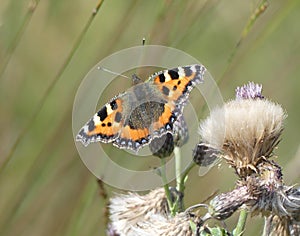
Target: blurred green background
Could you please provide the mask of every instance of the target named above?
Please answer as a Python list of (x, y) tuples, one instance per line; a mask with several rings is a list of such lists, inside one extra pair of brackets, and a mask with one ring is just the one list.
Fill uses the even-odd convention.
[[(72, 109), (75, 93), (81, 81), (89, 70), (103, 58), (119, 50), (141, 44), (142, 38), (146, 37), (146, 44), (155, 44), (178, 48), (195, 57), (205, 65), (216, 80), (225, 100), (233, 98), (235, 88), (251, 80), (263, 84), (265, 96), (282, 105), (288, 114), (281, 143), (276, 151), (277, 160), (283, 168), (284, 177), (287, 184), (293, 184), (299, 182), (300, 154), (299, 141), (300, 99), (300, 1), (296, 0), (283, 1), (279, 0), (270, 0), (268, 7), (253, 18), (255, 10), (262, 1), (243, 1), (239, 0), (223, 1), (214, 0), (200, 1), (173, 1), (169, 0), (149, 1), (134, 0), (120, 1), (104, 1), (96, 15), (91, 17), (93, 10), (99, 2), (95, 0), (53, 1), (21, 0), (1, 0), (0, 7), (0, 150), (0, 235), (12, 236), (17, 235), (104, 235), (105, 225), (104, 208), (105, 202), (99, 194), (99, 188), (95, 178), (82, 163), (75, 147), (72, 134)], [(197, 167), (190, 174), (186, 190), (186, 206), (199, 203), (217, 189), (228, 192), (234, 185), (235, 177), (232, 170), (224, 166), (220, 169), (215, 168), (203, 177), (199, 177)], [(257, 217), (248, 220), (245, 235), (260, 235), (262, 231), (262, 220)], [(229, 228), (236, 224), (237, 214), (226, 221)], [(105, 186), (109, 194), (119, 191)], [(81, 31), (83, 36), (78, 47), (76, 47)], [(250, 19), (254, 24), (247, 28)], [(107, 101), (98, 101), (102, 104)]]

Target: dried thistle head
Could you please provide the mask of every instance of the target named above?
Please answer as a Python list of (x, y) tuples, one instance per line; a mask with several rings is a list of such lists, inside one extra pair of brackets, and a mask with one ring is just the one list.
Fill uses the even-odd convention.
[(240, 186), (230, 192), (220, 194), (215, 197), (210, 201), (208, 209), (208, 212), (212, 218), (219, 220), (224, 220), (231, 216), (234, 212), (238, 210), (242, 205), (251, 200), (251, 197), (246, 186)]
[(141, 222), (133, 227), (133, 229), (132, 229), (134, 233), (133, 235), (139, 236), (151, 236), (155, 235), (162, 236), (172, 236), (176, 235), (181, 236), (190, 236), (194, 235), (189, 221), (193, 220), (188, 214), (184, 213), (180, 213), (172, 217), (163, 217), (162, 215), (158, 214), (152, 214), (147, 221)]
[(245, 205), (247, 205), (252, 215), (261, 215), (263, 216), (276, 215), (280, 217), (290, 217), (298, 221), (300, 220), (300, 190), (292, 186), (288, 186), (283, 183), (281, 167), (274, 162), (269, 160), (258, 164), (257, 169), (258, 173), (247, 176), (247, 178), (239, 181), (238, 184), (239, 187), (245, 186), (250, 197), (252, 201), (245, 202)]
[(274, 149), (279, 142), (279, 139), (283, 129), (283, 122), (286, 116), (281, 106), (263, 98), (261, 94), (261, 86), (250, 83), (250, 84), (237, 89), (237, 99), (227, 102), (223, 107), (214, 109), (208, 118), (201, 122), (199, 131), (202, 142), (222, 151), (222, 156), (236, 171), (239, 176), (243, 178), (248, 175), (256, 171), (256, 166), (262, 161), (270, 157)]
[(121, 235), (130, 235), (132, 232), (132, 228), (143, 222), (148, 220), (150, 215), (155, 214), (161, 215), (163, 217), (167, 217), (169, 214), (168, 204), (166, 198), (164, 188), (160, 188), (152, 191), (145, 195), (139, 195), (135, 193), (121, 194), (112, 198), (109, 205), (110, 214), (110, 218), (112, 227), (115, 232)]
[[(169, 210), (165, 193), (163, 187), (152, 191), (145, 195), (140, 195), (133, 193), (119, 195), (111, 199), (109, 207), (110, 211), (110, 218), (111, 222), (110, 227), (110, 231), (117, 235), (123, 236), (132, 235), (136, 236), (141, 235), (180, 235), (193, 235), (190, 226), (190, 221), (191, 219), (188, 214), (180, 213), (173, 217), (169, 214)], [(172, 190), (171, 193), (174, 198), (177, 193)]]
[(282, 217), (275, 215), (271, 215), (265, 219), (264, 235), (275, 236), (279, 235), (284, 236), (298, 236), (300, 233), (300, 221), (296, 221), (289, 217)]
[(213, 218), (219, 220), (223, 220), (229, 217), (241, 207), (246, 207), (252, 215), (260, 215), (266, 217), (267, 220), (265, 226), (265, 235), (299, 235), (300, 231), (300, 188), (296, 188), (293, 186), (288, 186), (283, 183), (282, 176), (281, 167), (271, 160), (266, 160), (257, 166), (257, 172), (250, 175), (245, 178), (238, 181), (235, 189), (227, 193), (220, 194), (212, 199), (209, 204), (208, 211), (208, 215)]

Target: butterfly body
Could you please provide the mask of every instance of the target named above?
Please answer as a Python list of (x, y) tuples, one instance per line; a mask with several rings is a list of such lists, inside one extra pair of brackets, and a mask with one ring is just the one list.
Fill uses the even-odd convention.
[(152, 75), (146, 82), (139, 83), (132, 87), (125, 92), (115, 97), (101, 108), (82, 128), (75, 139), (82, 142), (86, 146), (91, 142), (99, 141), (106, 143), (112, 142), (116, 147), (131, 149), (136, 151), (150, 142), (155, 137), (159, 137), (164, 134), (173, 132), (173, 124), (182, 114), (184, 106), (191, 90), (198, 83), (203, 82), (203, 77), (206, 69), (200, 65), (194, 65), (190, 66), (180, 67), (169, 70), (162, 71)]

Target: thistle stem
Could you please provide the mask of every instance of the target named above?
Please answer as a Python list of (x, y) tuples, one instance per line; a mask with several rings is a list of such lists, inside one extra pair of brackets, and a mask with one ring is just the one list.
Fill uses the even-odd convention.
[(233, 233), (234, 236), (239, 236), (243, 235), (246, 223), (248, 212), (246, 209), (242, 209), (240, 213), (237, 225)]
[(165, 165), (166, 167), (166, 162), (165, 158), (161, 158), (161, 165), (162, 163), (161, 170), (161, 174), (160, 172), (162, 179), (164, 188), (168, 204), (169, 208), (171, 212), (171, 215), (175, 215), (173, 208), (173, 203), (171, 197), (171, 195), (168, 183), (166, 176), (166, 170)]
[(175, 165), (176, 181), (176, 189), (180, 192), (181, 192), (182, 186), (183, 185), (181, 177), (181, 155), (180, 148), (175, 146), (174, 149), (175, 161)]
[(174, 204), (174, 211), (178, 212), (184, 210), (184, 205), (182, 200), (184, 192), (185, 186), (186, 177), (188, 173), (194, 165), (191, 163), (182, 173), (181, 168), (181, 154), (179, 146), (174, 148), (175, 162), (176, 180), (176, 188), (179, 193), (179, 194)]

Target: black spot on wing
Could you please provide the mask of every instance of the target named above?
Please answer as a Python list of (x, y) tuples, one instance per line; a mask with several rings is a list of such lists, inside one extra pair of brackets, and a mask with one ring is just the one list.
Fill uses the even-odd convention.
[(119, 112), (117, 112), (115, 116), (115, 122), (119, 123), (120, 122), (122, 118), (122, 114)]
[(177, 80), (179, 77), (179, 75), (177, 71), (174, 70), (176, 69), (171, 69), (173, 70), (169, 70), (168, 73), (170, 76), (172, 80)]
[(118, 106), (115, 100), (114, 99), (111, 103), (110, 101), (110, 105), (112, 110), (116, 110), (118, 107)]
[(183, 91), (183, 96), (188, 96), (188, 94), (193, 86), (193, 82), (191, 81), (189, 81), (185, 87)]
[(183, 67), (185, 74), (185, 76), (189, 77), (190, 76), (193, 74), (193, 70), (192, 72), (191, 67)]
[(165, 77), (163, 73), (161, 74), (159, 74), (159, 78), (161, 83), (165, 82)]
[(191, 87), (193, 85), (192, 81), (190, 81), (187, 83), (187, 87)]
[(88, 131), (93, 131), (95, 129), (95, 125), (93, 119), (91, 119), (88, 123)]
[(170, 90), (165, 86), (163, 86), (162, 89), (163, 94), (167, 96), (169, 96), (169, 94)]
[(105, 105), (101, 110), (98, 111), (97, 115), (99, 116), (100, 120), (101, 121), (102, 121), (106, 118), (108, 114), (107, 113), (107, 109)]

